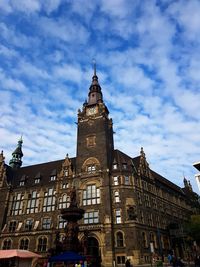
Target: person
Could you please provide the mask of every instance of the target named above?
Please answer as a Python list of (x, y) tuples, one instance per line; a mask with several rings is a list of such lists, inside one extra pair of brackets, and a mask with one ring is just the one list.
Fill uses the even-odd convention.
[(184, 264), (181, 258), (178, 258), (176, 264), (177, 267), (184, 267)]
[(131, 267), (130, 260), (128, 258), (125, 263), (125, 266), (127, 267)]
[(195, 267), (200, 267), (200, 256), (197, 256), (195, 259)]
[(169, 253), (167, 257), (169, 265), (172, 263), (172, 255), (170, 254)]

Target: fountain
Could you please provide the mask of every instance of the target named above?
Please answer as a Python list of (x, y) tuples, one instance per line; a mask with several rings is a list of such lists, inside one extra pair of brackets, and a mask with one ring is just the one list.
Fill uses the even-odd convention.
[(63, 251), (69, 251), (80, 252), (81, 248), (81, 246), (78, 237), (79, 230), (78, 221), (79, 220), (83, 218), (84, 210), (80, 208), (78, 208), (76, 196), (76, 190), (74, 186), (70, 191), (70, 203), (69, 207), (61, 210), (61, 214), (63, 219), (67, 221), (67, 225), (65, 229), (65, 238), (63, 242)]

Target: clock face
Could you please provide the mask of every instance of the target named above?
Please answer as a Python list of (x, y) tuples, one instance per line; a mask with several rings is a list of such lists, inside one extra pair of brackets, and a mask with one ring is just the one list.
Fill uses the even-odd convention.
[(96, 107), (91, 107), (87, 109), (87, 113), (88, 115), (92, 115), (96, 113)]

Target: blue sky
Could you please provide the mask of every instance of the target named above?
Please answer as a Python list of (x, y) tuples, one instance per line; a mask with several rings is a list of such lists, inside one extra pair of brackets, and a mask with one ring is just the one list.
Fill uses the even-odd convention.
[(64, 158), (67, 152), (70, 156), (75, 156), (76, 150), (76, 132), (77, 110), (81, 107), (87, 96), (93, 72), (91, 59), (95, 58), (97, 63), (97, 72), (103, 92), (104, 98), (114, 122), (115, 140), (115, 147), (135, 158), (143, 145), (150, 167), (178, 185), (183, 186), (183, 176), (190, 180), (194, 190), (198, 192), (194, 177), (196, 172), (192, 164), (200, 159), (200, 152), (199, 148), (200, 140), (200, 37), (200, 1), (194, 0), (184, 0), (180, 1), (162, 0), (158, 1), (150, 0), (75, 0), (0, 0), (0, 127), (1, 147), (8, 163), (19, 138), (23, 133), (23, 165), (38, 163)]

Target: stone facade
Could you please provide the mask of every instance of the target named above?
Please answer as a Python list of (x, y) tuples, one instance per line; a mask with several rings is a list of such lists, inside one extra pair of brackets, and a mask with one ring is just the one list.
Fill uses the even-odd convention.
[[(65, 235), (64, 228), (66, 224), (61, 217), (61, 210), (69, 206), (70, 198), (70, 189), (75, 186), (79, 207), (85, 210), (83, 219), (79, 221), (79, 239), (83, 246), (83, 252), (87, 244), (87, 253), (89, 261), (101, 262), (101, 266), (123, 266), (128, 257), (134, 265), (149, 262), (153, 254), (167, 255), (170, 249), (174, 249), (176, 253), (184, 253), (182, 244), (176, 242), (177, 232), (181, 232), (181, 227), (195, 211), (188, 200), (186, 192), (179, 187), (157, 173), (150, 169), (142, 147), (139, 156), (133, 158), (114, 148), (112, 120), (109, 116), (109, 112), (104, 102), (101, 90), (96, 73), (94, 73), (88, 96), (88, 101), (83, 104), (82, 110), (78, 110), (77, 135), (77, 154), (75, 158), (71, 158), (67, 155), (64, 159), (25, 167), (21, 167), (22, 160), (22, 140), (19, 141), (17, 149), (13, 153), (13, 158), (10, 162), (10, 167), (4, 163), (3, 151), (0, 155), (0, 199), (1, 203), (0, 216), (0, 225), (1, 229), (0, 244), (2, 249), (13, 248), (27, 249), (40, 254), (45, 258), (50, 248), (54, 247), (56, 236), (59, 230), (61, 241)], [(191, 194), (193, 188), (188, 188)], [(87, 232), (87, 239), (84, 238)]]

